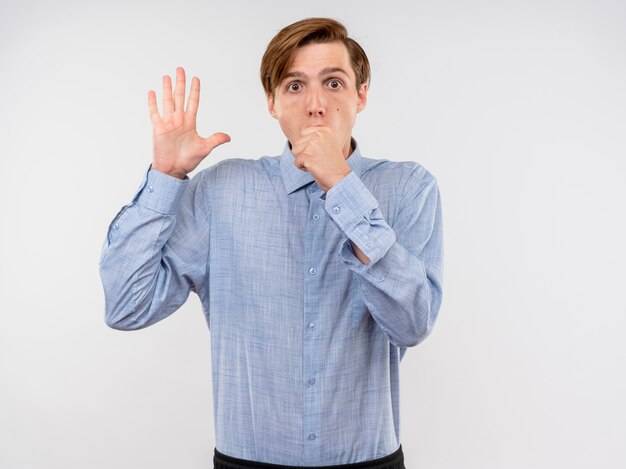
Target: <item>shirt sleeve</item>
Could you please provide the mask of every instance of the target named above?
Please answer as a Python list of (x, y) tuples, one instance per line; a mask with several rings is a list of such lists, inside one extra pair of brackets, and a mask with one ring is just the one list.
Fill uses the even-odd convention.
[(143, 328), (162, 320), (178, 309), (187, 299), (190, 291), (195, 291), (202, 298), (207, 294), (204, 290), (208, 252), (209, 215), (210, 210), (203, 181), (205, 173), (201, 172), (192, 179), (181, 180), (149, 168), (140, 187), (131, 202), (123, 207), (110, 224), (100, 258), (100, 274), (105, 296), (105, 321), (112, 329), (131, 330)]
[[(417, 167), (411, 174), (403, 192), (399, 210), (392, 228), (385, 220), (374, 197), (360, 179), (352, 171), (326, 193), (325, 208), (327, 212), (347, 238), (342, 244), (338, 254), (347, 267), (362, 277), (362, 292), (366, 306), (377, 323), (389, 338), (391, 343), (401, 348), (417, 345), (429, 335), (437, 318), (442, 299), (443, 267), (443, 239), (440, 195), (436, 179), (421, 167)], [(360, 262), (354, 253), (350, 240), (371, 260), (367, 265)]]

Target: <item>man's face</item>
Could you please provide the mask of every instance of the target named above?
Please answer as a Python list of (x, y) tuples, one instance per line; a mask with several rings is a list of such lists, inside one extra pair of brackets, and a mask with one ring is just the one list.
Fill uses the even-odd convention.
[(357, 113), (365, 107), (367, 95), (367, 84), (363, 83), (357, 93), (355, 81), (356, 77), (350, 61), (349, 52), (342, 42), (331, 42), (306, 45), (297, 49), (292, 63), (285, 78), (275, 89), (274, 98), (268, 96), (268, 108), (271, 115), (278, 120), (282, 130), (290, 142), (296, 142), (305, 128), (315, 126), (324, 126), (329, 128), (337, 141), (342, 147), (344, 158), (350, 155), (350, 140)]

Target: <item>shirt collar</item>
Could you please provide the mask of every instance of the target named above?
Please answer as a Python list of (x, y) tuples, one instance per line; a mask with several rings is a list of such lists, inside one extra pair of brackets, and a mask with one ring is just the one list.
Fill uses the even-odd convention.
[[(280, 168), (287, 195), (314, 181), (310, 173), (298, 169), (293, 163), (295, 158), (290, 148), (289, 142), (287, 141), (280, 159)], [(361, 176), (362, 159), (357, 142), (352, 137), (351, 142), (353, 151), (347, 159), (348, 164), (353, 172), (359, 177)]]

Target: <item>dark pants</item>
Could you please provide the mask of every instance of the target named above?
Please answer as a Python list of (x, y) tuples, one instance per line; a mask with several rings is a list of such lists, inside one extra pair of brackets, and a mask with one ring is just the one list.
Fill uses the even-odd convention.
[[(398, 450), (390, 455), (373, 460), (341, 465), (325, 466), (306, 466), (307, 469), (359, 469), (363, 468), (372, 469), (406, 469), (404, 465), (404, 458), (401, 445)], [(293, 466), (279, 465), (261, 462), (257, 462), (236, 458), (222, 454), (215, 448), (214, 463), (214, 469), (295, 469), (302, 466)]]

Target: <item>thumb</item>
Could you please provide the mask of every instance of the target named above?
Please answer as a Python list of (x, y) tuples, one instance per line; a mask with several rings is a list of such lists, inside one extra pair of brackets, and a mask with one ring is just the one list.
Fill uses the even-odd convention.
[(207, 153), (208, 154), (215, 148), (220, 145), (232, 141), (229, 135), (224, 133), (218, 132), (208, 137), (203, 139)]

